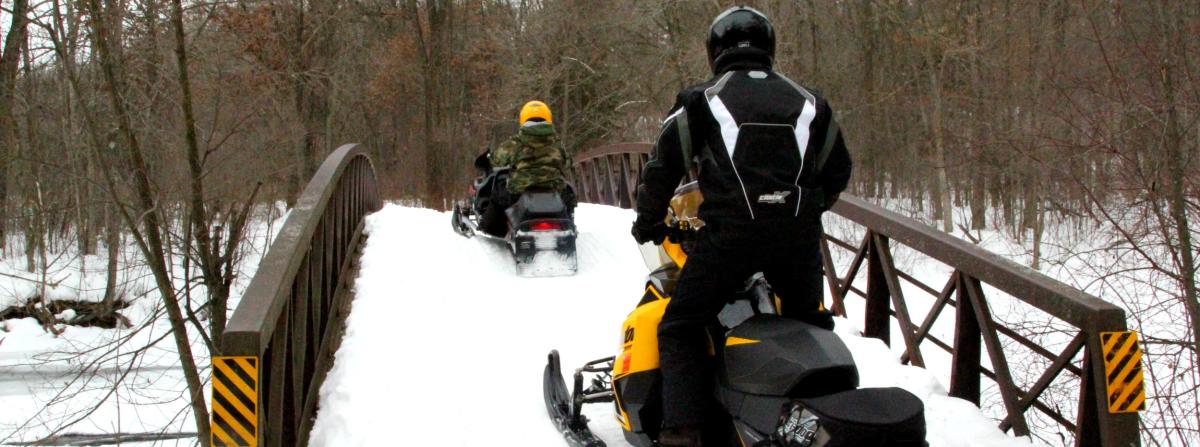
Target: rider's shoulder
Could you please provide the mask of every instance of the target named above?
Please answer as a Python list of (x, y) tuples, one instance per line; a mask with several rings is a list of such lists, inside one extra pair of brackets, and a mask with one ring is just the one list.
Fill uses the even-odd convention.
[(681, 90), (676, 94), (675, 103), (671, 108), (670, 115), (677, 111), (682, 107), (690, 107), (704, 103), (704, 91), (711, 86), (710, 81), (689, 86)]
[(498, 147), (498, 150), (501, 151), (512, 149), (518, 147), (521, 143), (517, 136), (513, 136), (502, 142)]

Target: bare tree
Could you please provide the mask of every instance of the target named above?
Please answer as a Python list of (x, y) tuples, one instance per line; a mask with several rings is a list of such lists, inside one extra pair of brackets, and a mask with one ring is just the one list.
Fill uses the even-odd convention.
[(7, 209), (10, 172), (10, 161), (13, 155), (12, 151), (17, 145), (17, 130), (13, 115), (15, 86), (21, 50), (26, 44), (28, 0), (14, 0), (11, 12), (12, 17), (0, 56), (0, 250), (6, 246)]
[[(188, 389), (197, 429), (201, 439), (208, 439), (209, 433), (207, 406), (203, 398), (203, 387), (188, 338), (186, 320), (170, 277), (162, 231), (161, 209), (150, 181), (146, 161), (130, 119), (130, 113), (124, 96), (128, 90), (123, 75), (124, 64), (113, 40), (113, 26), (121, 22), (118, 8), (111, 5), (105, 7), (97, 0), (86, 0), (84, 6), (89, 15), (93, 41), (105, 81), (105, 86), (117, 121), (121, 142), (133, 172), (136, 201), (131, 212), (122, 205), (119, 211), (151, 268), (169, 319)], [(114, 182), (105, 170), (113, 200), (119, 203)]]

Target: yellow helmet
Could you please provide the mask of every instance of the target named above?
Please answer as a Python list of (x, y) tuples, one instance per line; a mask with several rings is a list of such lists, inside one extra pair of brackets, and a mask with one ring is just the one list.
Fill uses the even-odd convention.
[(529, 120), (533, 118), (539, 118), (548, 123), (552, 123), (552, 114), (550, 108), (543, 102), (534, 100), (527, 103), (521, 109), (519, 120), (519, 125), (524, 125)]

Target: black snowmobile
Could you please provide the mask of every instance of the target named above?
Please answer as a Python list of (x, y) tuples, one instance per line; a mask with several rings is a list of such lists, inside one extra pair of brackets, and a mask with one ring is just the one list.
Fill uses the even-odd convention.
[[(899, 388), (858, 388), (858, 373), (848, 347), (831, 331), (778, 315), (778, 302), (761, 273), (747, 278), (744, 289), (731, 297), (709, 331), (717, 377), (713, 394), (723, 411), (713, 419), (707, 438), (725, 440), (728, 445), (753, 447), (925, 446), (924, 404), (915, 396)], [(656, 331), (690, 247), (688, 235), (703, 224), (694, 213), (702, 200), (695, 182), (678, 188), (667, 221), (674, 233), (659, 247), (643, 245), (643, 256), (654, 271), (649, 275), (643, 296), (623, 324), (621, 354), (589, 362), (574, 372), (572, 388), (569, 392), (562, 374), (558, 351), (551, 351), (544, 373), (545, 400), (549, 416), (571, 446), (603, 447), (605, 443), (588, 428), (588, 419), (580, 412), (584, 404), (615, 401), (615, 416), (627, 441), (634, 446), (656, 446), (662, 420), (661, 382)]]
[(506, 188), (511, 171), (508, 167), (492, 168), (485, 153), (476, 159), (475, 166), (483, 175), (475, 179), (470, 189), (470, 203), (455, 203), (452, 215), (452, 225), (455, 231), (466, 237), (479, 236), (507, 243), (514, 258), (518, 275), (532, 277), (573, 275), (577, 269), (576, 243), (577, 233), (573, 218), (574, 194), (570, 185), (563, 191), (529, 189), (513, 201)]

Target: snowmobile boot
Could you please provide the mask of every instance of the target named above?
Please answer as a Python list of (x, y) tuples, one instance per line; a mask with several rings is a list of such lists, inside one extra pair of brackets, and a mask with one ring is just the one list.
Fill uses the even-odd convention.
[(683, 427), (679, 428), (665, 428), (659, 433), (658, 444), (663, 447), (703, 447), (702, 437), (702, 431), (693, 427)]

